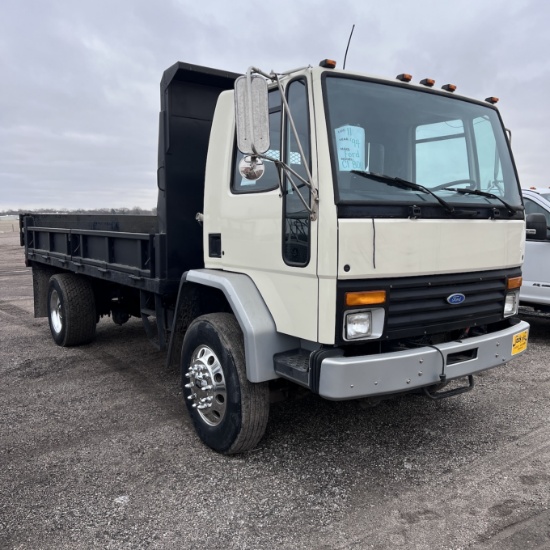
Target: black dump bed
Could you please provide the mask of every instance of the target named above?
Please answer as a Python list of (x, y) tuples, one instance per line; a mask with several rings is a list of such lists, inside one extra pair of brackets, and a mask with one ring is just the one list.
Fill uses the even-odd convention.
[(25, 246), (27, 264), (44, 264), (56, 269), (67, 270), (107, 280), (114, 283), (127, 284), (146, 290), (162, 293), (168, 291), (169, 282), (166, 276), (161, 255), (164, 249), (165, 235), (158, 232), (158, 218), (154, 216), (44, 214), (43, 214), (26, 214), (20, 216), (21, 236), (21, 244)]
[(67, 270), (162, 294), (176, 292), (182, 274), (189, 269), (203, 267), (202, 229), (194, 217), (203, 210), (204, 178), (211, 125), (218, 96), (223, 90), (232, 89), (236, 74), (179, 62), (165, 71), (161, 83), (161, 109), (159, 122), (158, 177), (158, 216), (27, 214), (21, 216), (21, 244), (25, 246), (27, 264), (45, 264), (57, 269)]

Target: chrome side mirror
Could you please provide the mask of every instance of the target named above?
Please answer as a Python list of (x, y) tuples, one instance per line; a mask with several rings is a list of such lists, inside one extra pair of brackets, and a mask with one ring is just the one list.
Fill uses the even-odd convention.
[(266, 81), (261, 75), (251, 74), (249, 69), (247, 74), (236, 79), (234, 87), (235, 93), (235, 110), (237, 133), (237, 147), (244, 155), (253, 155), (264, 154), (270, 147), (269, 125), (268, 90)]

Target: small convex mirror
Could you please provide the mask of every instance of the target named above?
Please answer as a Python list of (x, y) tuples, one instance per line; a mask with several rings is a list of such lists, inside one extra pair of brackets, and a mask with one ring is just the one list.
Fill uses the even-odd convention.
[(270, 145), (269, 129), (268, 93), (266, 80), (257, 74), (238, 77), (235, 82), (235, 104), (237, 135), (237, 145), (239, 150), (246, 155), (263, 154), (268, 150)]
[(250, 155), (245, 155), (240, 161), (238, 166), (240, 175), (245, 179), (250, 181), (254, 181), (259, 179), (263, 176), (265, 171), (265, 167), (264, 163), (262, 159), (256, 156)]

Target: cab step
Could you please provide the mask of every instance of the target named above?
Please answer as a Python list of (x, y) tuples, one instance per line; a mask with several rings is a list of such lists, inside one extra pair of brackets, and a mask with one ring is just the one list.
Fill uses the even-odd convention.
[(274, 369), (277, 374), (284, 378), (288, 379), (309, 388), (310, 364), (310, 351), (303, 349), (294, 349), (274, 355)]

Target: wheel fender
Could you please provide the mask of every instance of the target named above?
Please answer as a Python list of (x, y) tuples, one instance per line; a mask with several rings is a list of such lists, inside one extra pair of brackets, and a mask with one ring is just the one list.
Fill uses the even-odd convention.
[(277, 332), (274, 320), (258, 289), (250, 277), (244, 274), (218, 271), (209, 269), (199, 269), (186, 272), (182, 277), (182, 283), (189, 282), (211, 287), (221, 290), (228, 301), (243, 333), (245, 348), (247, 378), (252, 382), (262, 382), (279, 377), (274, 370), (273, 356), (278, 353), (299, 347), (299, 339), (286, 335)]

